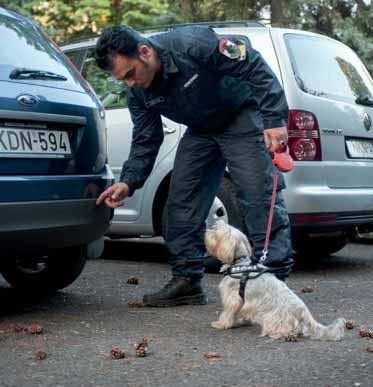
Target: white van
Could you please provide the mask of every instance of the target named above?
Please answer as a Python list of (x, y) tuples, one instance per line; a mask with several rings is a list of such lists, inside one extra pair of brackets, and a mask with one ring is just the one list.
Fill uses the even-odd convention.
[[(360, 59), (349, 47), (325, 36), (303, 31), (268, 27), (256, 22), (202, 23), (212, 26), (218, 34), (249, 39), (253, 47), (261, 53), (279, 79), (284, 88), (290, 110), (288, 126), (290, 152), (295, 161), (296, 168), (286, 175), (287, 188), (284, 194), (292, 225), (293, 243), (296, 252), (306, 254), (328, 254), (338, 251), (347, 243), (347, 238), (358, 230), (364, 232), (373, 230), (373, 81)], [(145, 186), (131, 197), (124, 206), (115, 210), (114, 220), (108, 234), (112, 237), (158, 235), (162, 234), (162, 221), (176, 149), (185, 127), (163, 117), (165, 138), (152, 173)], [(117, 179), (120, 174), (122, 164), (129, 154), (132, 134), (132, 124), (126, 104), (126, 86), (98, 68), (93, 57), (96, 38), (64, 46), (63, 50), (70, 57), (99, 96), (106, 109), (106, 117), (108, 129), (108, 148), (109, 162)], [(227, 170), (208, 220), (211, 225), (215, 219), (222, 218), (243, 229), (243, 220)]]

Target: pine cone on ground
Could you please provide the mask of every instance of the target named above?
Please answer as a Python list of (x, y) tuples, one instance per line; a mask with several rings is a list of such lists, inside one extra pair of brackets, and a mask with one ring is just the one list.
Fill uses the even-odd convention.
[(346, 320), (345, 325), (346, 329), (349, 329), (350, 330), (354, 328), (356, 324), (355, 320)]
[(141, 301), (128, 301), (128, 307), (131, 308), (139, 308), (144, 307), (144, 303)]
[(116, 360), (121, 359), (125, 357), (125, 353), (120, 348), (116, 347), (115, 347), (111, 349), (110, 355), (113, 360)]
[(371, 327), (370, 329), (365, 327), (361, 327), (359, 331), (359, 333), (360, 337), (367, 338), (373, 338), (373, 330)]
[(298, 336), (293, 334), (289, 334), (289, 335), (285, 337), (285, 341), (288, 342), (297, 342), (298, 340)]
[(37, 324), (32, 324), (27, 327), (27, 331), (28, 333), (33, 335), (37, 334), (41, 334), (43, 331), (43, 327), (41, 325)]
[(42, 350), (38, 350), (35, 355), (38, 360), (43, 360), (47, 357), (47, 353), (46, 352)]
[(131, 276), (133, 277), (129, 277), (127, 281), (127, 284), (131, 284), (135, 285), (139, 284), (139, 279), (137, 277)]
[(136, 355), (138, 357), (144, 357), (147, 355), (148, 347), (148, 342), (147, 338), (143, 338), (140, 342), (135, 344), (134, 346)]

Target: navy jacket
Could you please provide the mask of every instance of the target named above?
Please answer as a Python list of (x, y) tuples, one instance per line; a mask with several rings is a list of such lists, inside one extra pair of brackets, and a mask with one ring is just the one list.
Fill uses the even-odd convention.
[[(246, 107), (249, 112), (247, 124), (251, 128), (260, 132), (264, 129), (278, 127), (286, 125), (288, 109), (283, 90), (276, 77), (260, 54), (246, 43), (246, 56), (233, 59), (223, 54), (219, 48), (220, 37), (208, 27), (197, 26), (179, 27), (169, 32), (150, 37), (149, 42), (157, 52), (163, 66), (163, 74), (155, 79), (149, 88), (132, 88), (127, 91), (128, 105), (134, 126), (131, 150), (128, 160), (124, 163), (120, 180), (129, 185), (131, 196), (136, 189), (142, 187), (151, 172), (163, 138), (162, 115), (187, 126), (194, 131), (209, 133), (217, 133), (227, 127), (241, 108)], [(234, 43), (234, 39), (228, 38)]]

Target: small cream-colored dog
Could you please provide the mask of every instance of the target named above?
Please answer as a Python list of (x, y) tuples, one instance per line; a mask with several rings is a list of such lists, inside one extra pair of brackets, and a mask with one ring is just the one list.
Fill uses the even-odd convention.
[[(326, 327), (315, 320), (302, 300), (272, 273), (264, 273), (256, 278), (250, 278), (246, 283), (244, 291), (244, 301), (239, 294), (240, 280), (229, 275), (224, 276), (219, 285), (219, 290), (223, 308), (218, 320), (210, 324), (217, 329), (227, 329), (250, 322), (259, 324), (262, 329), (261, 336), (268, 336), (274, 339), (290, 339), (301, 335), (308, 336), (313, 339), (328, 340), (339, 340), (344, 336), (345, 320), (341, 317)], [(205, 236), (205, 242), (208, 252), (223, 263), (221, 271), (225, 271), (229, 268), (233, 269), (235, 263), (239, 258), (251, 256), (251, 247), (249, 241), (243, 233), (222, 221), (218, 221), (213, 228), (206, 231)]]

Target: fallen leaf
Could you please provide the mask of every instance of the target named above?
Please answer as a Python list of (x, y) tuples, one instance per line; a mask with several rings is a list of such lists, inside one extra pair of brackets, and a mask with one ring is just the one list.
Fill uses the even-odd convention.
[(311, 287), (305, 287), (301, 289), (302, 293), (311, 293), (315, 290)]
[(219, 353), (210, 351), (209, 352), (205, 352), (204, 351), (203, 356), (206, 358), (210, 360), (211, 359), (215, 359), (213, 360), (220, 359), (221, 359), (221, 355)]
[(15, 324), (13, 328), (14, 332), (17, 333), (23, 332), (25, 329), (24, 327), (18, 324)]
[(139, 308), (144, 307), (144, 303), (141, 301), (129, 301), (128, 304), (129, 307), (132, 308)]

